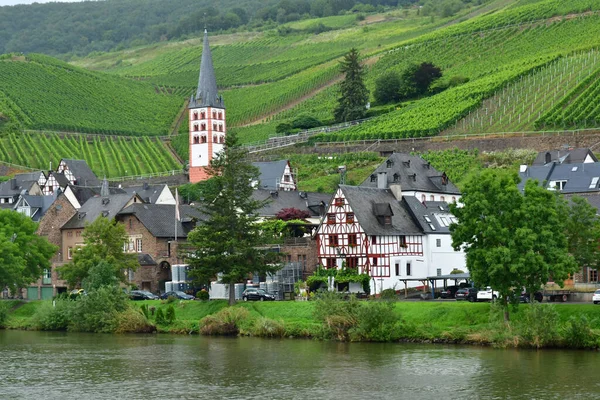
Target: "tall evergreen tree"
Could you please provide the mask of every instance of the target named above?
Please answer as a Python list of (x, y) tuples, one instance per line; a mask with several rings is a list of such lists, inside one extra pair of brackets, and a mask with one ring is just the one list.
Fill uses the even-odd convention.
[(334, 111), (336, 121), (341, 122), (354, 120), (363, 118), (366, 113), (366, 106), (369, 100), (369, 92), (364, 83), (364, 70), (359, 61), (359, 52), (353, 47), (345, 56), (340, 66), (340, 71), (346, 75), (340, 86), (341, 95), (338, 100), (338, 104)]
[(252, 182), (257, 180), (259, 175), (258, 169), (247, 160), (247, 153), (238, 143), (235, 134), (228, 133), (225, 147), (211, 163), (207, 169), (213, 182), (204, 193), (200, 208), (208, 216), (207, 220), (188, 234), (188, 243), (190, 250), (186, 259), (191, 268), (190, 277), (197, 283), (205, 283), (216, 277), (220, 272), (222, 281), (229, 284), (229, 304), (233, 305), (235, 301), (234, 284), (244, 280), (249, 274), (256, 273), (262, 275), (278, 270), (278, 255), (265, 249), (266, 238), (260, 230), (257, 211), (265, 204), (252, 198), (253, 191)]

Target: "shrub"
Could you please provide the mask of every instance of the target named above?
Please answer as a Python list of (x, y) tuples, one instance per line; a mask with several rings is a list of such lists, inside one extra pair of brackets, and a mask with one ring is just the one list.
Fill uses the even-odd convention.
[(384, 300), (395, 300), (397, 297), (395, 290), (391, 288), (387, 289), (384, 289), (380, 294), (380, 298)]
[(558, 327), (559, 321), (559, 315), (553, 305), (544, 305), (537, 303), (533, 303), (524, 309), (523, 318), (519, 326), (520, 335), (526, 342), (530, 346), (539, 348), (555, 344), (559, 337)]
[(155, 320), (156, 324), (162, 325), (166, 325), (167, 323), (165, 316), (165, 315), (160, 307), (156, 312), (156, 316)]
[(196, 293), (196, 297), (200, 300), (206, 301), (204, 300), (209, 300), (210, 296), (208, 291), (204, 289), (202, 289)]
[(385, 342), (394, 340), (398, 338), (398, 333), (395, 328), (398, 319), (394, 312), (394, 303), (388, 301), (384, 302), (380, 301), (362, 303), (358, 310), (357, 317), (357, 322), (356, 326), (350, 329), (350, 338), (354, 341), (372, 341)]
[(3, 328), (7, 318), (8, 314), (8, 308), (6, 305), (2, 304), (0, 304), (0, 328)]
[(306, 114), (299, 114), (292, 122), (292, 128), (307, 129), (317, 127), (322, 125), (322, 122), (316, 118), (310, 115)]
[(285, 133), (290, 131), (293, 129), (292, 124), (283, 122), (285, 123), (281, 123), (276, 126), (275, 131), (277, 133)]
[(272, 338), (275, 337), (277, 338), (285, 336), (286, 330), (282, 322), (277, 321), (270, 319), (266, 317), (261, 317), (255, 321), (252, 330), (252, 335), (262, 337), (268, 337)]
[(76, 304), (73, 308), (71, 323), (68, 328), (72, 330), (86, 332), (114, 332), (118, 324), (117, 318), (119, 313), (127, 310), (127, 299), (125, 294), (118, 286), (104, 286), (90, 292), (83, 296), (75, 302)]
[(172, 324), (176, 319), (175, 310), (172, 304), (171, 303), (167, 309), (165, 317), (167, 324)]
[(591, 327), (592, 323), (584, 314), (576, 316), (572, 315), (569, 319), (564, 330), (564, 339), (567, 346), (575, 348), (587, 348), (595, 346), (595, 337)]
[(119, 313), (117, 317), (117, 321), (115, 333), (150, 333), (156, 331), (156, 327), (150, 323), (145, 315), (139, 310), (129, 307), (124, 311)]
[(200, 333), (204, 335), (237, 335), (239, 332), (239, 324), (248, 317), (248, 310), (240, 307), (229, 307), (224, 309), (213, 315), (208, 315), (200, 321)]
[(54, 301), (54, 305), (52, 302), (44, 302), (36, 312), (33, 318), (35, 328), (42, 330), (67, 330), (70, 324), (73, 314), (73, 309), (77, 306), (77, 302), (71, 300), (58, 298)]
[(140, 306), (140, 309), (144, 316), (148, 319), (149, 317), (149, 308), (147, 304), (144, 304)]

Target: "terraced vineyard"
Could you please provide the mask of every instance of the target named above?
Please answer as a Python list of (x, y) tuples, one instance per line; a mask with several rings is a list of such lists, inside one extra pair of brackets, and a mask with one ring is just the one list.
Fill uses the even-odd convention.
[(141, 138), (107, 137), (96, 136), (89, 139), (82, 135), (69, 135), (62, 137), (57, 134), (25, 133), (19, 135), (10, 133), (0, 140), (0, 161), (38, 169), (47, 169), (51, 162), (55, 167), (62, 158), (85, 159), (97, 176), (111, 178), (156, 173), (182, 169), (182, 167), (171, 154), (162, 141), (145, 137)]
[(152, 85), (80, 69), (52, 58), (40, 55), (19, 56), (15, 55), (0, 56), (0, 111), (12, 121), (16, 121), (28, 129), (84, 132), (91, 133), (134, 135), (162, 135), (167, 134), (174, 118), (181, 107), (182, 98), (163, 93), (158, 93)]
[[(491, 97), (485, 100), (482, 106), (472, 111), (464, 118), (445, 131), (444, 134), (464, 134), (498, 132), (511, 132), (532, 131), (536, 129), (551, 129), (566, 128), (570, 126), (585, 127), (585, 123), (576, 125), (574, 120), (563, 119), (562, 110), (573, 104), (599, 104), (586, 98), (583, 92), (588, 90), (588, 94), (592, 94), (594, 84), (600, 76), (600, 59), (598, 50), (594, 49), (558, 59), (535, 73), (521, 77), (519, 80), (505, 87)], [(585, 114), (591, 125), (594, 120), (593, 114), (589, 112)], [(579, 101), (569, 102), (572, 98)], [(595, 118), (600, 122), (600, 116)]]

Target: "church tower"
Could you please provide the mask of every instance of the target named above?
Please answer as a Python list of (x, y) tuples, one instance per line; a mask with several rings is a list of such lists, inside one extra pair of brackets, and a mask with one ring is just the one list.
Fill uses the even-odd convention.
[(196, 95), (192, 95), (189, 105), (189, 177), (190, 183), (196, 183), (210, 178), (206, 170), (213, 158), (224, 148), (226, 131), (225, 116), (225, 108), (223, 100), (218, 94), (216, 81), (208, 38), (208, 34), (205, 29), (198, 87)]

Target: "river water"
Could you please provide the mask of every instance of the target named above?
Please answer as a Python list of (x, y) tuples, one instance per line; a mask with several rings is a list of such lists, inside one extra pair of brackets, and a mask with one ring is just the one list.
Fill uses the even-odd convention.
[(164, 335), (115, 335), (6, 331), (0, 331), (0, 399), (21, 398), (45, 399), (352, 399), (600, 399), (600, 353), (593, 351), (523, 351), (444, 345), (343, 343), (285, 339), (281, 340)]

